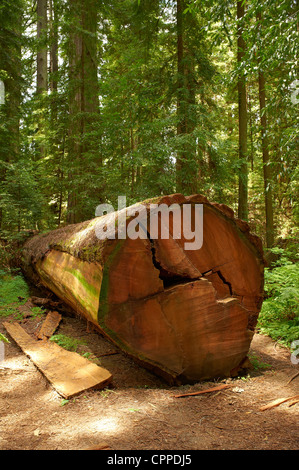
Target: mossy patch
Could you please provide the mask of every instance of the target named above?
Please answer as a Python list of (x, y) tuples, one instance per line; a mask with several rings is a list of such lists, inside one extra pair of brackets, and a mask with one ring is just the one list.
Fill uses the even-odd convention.
[(124, 240), (120, 240), (115, 247), (115, 248), (109, 257), (105, 264), (103, 272), (103, 276), (100, 295), (99, 301), (98, 318), (98, 322), (101, 327), (104, 328), (104, 324), (106, 313), (107, 315), (108, 303), (109, 276), (110, 270), (113, 263), (116, 261), (120, 251), (124, 244)]
[(93, 296), (98, 296), (98, 289), (89, 283), (88, 283), (86, 279), (78, 270), (70, 268), (64, 268), (64, 271), (68, 272), (74, 276), (83, 286), (87, 292), (91, 294)]

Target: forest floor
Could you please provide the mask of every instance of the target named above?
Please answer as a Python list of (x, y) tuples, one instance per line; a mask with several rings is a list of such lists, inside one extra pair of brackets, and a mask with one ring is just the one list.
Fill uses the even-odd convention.
[[(88, 391), (68, 401), (62, 398), (10, 337), (10, 344), (5, 344), (5, 357), (0, 366), (0, 450), (77, 450), (86, 449), (104, 442), (113, 450), (256, 450), (298, 450), (298, 433), (299, 403), (292, 406), (287, 402), (266, 411), (259, 411), (262, 406), (276, 399), (299, 394), (299, 376), (287, 384), (299, 368), (291, 363), (289, 351), (275, 343), (268, 337), (256, 334), (253, 339), (250, 354), (256, 367), (243, 377), (221, 381), (233, 387), (217, 392), (175, 399), (174, 394), (198, 391), (217, 385), (213, 381), (178, 387), (171, 386), (138, 365), (96, 332), (88, 332), (86, 322), (75, 317), (64, 316), (57, 332), (85, 341), (79, 347), (78, 352), (89, 352), (94, 358), (112, 352), (118, 353), (100, 357), (100, 363), (113, 374), (112, 386), (101, 391)], [(26, 318), (20, 322), (23, 328), (32, 335), (44, 318)], [(13, 318), (0, 318), (0, 332), (7, 334), (2, 323)]]

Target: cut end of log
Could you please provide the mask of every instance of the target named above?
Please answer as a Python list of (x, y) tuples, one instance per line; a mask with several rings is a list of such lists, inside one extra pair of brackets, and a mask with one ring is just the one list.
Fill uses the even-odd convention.
[[(243, 362), (247, 355), (263, 299), (263, 272), (265, 264), (260, 239), (249, 232), (249, 225), (235, 219), (233, 211), (226, 206), (208, 202), (204, 196), (196, 195), (188, 197), (178, 194), (144, 202), (142, 206), (146, 208), (146, 219), (139, 226), (142, 237), (118, 239), (118, 228), (122, 219), (123, 211), (115, 213), (116, 227), (115, 239), (98, 239), (96, 233), (97, 224), (106, 224), (106, 233), (112, 233), (115, 228), (107, 216), (57, 230), (34, 238), (27, 242), (24, 248), (24, 259), (25, 269), (38, 278), (42, 283), (76, 311), (94, 324), (114, 343), (139, 362), (173, 383), (195, 382), (199, 380), (227, 376)], [(169, 208), (188, 206), (189, 210), (187, 219), (179, 218), (171, 211), (158, 213), (158, 232), (153, 231), (150, 221), (152, 203)], [(186, 244), (193, 242), (185, 234), (183, 224), (187, 220), (191, 233), (202, 229), (203, 244), (198, 249), (186, 249)], [(203, 207), (202, 227), (198, 227), (197, 208), (200, 203)], [(128, 230), (132, 221), (136, 221), (136, 215), (126, 217), (125, 222)], [(127, 215), (138, 209), (137, 205), (127, 209)], [(168, 238), (163, 237), (163, 230), (166, 226), (169, 230)]]

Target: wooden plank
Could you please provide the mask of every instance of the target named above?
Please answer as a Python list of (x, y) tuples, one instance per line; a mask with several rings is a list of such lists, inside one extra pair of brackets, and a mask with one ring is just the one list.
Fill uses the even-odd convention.
[(293, 376), (291, 377), (289, 381), (288, 381), (286, 385), (289, 385), (295, 378), (299, 376), (299, 372), (298, 372)]
[(60, 321), (61, 321), (62, 317), (58, 312), (54, 311), (50, 311), (47, 315), (46, 318), (37, 334), (37, 338), (42, 340), (50, 338), (54, 333), (59, 325)]
[(46, 341), (41, 342), (34, 339), (26, 333), (22, 327), (17, 323), (3, 323), (4, 326), (11, 337), (21, 348), (25, 354), (29, 357), (62, 397), (68, 399), (79, 394), (84, 391), (90, 389), (102, 389), (112, 380), (112, 376), (109, 371), (93, 363), (74, 352), (68, 351), (62, 348), (54, 342)]
[(209, 393), (216, 391), (219, 391), (233, 386), (229, 384), (224, 384), (208, 389), (191, 393), (182, 394), (178, 395), (174, 395), (174, 398), (179, 398), (189, 396), (193, 396), (202, 394)]

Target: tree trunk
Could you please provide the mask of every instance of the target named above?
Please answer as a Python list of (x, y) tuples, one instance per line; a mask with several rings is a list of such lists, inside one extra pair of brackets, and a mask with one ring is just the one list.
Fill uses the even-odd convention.
[(57, 221), (57, 225), (59, 228), (61, 222), (63, 199), (64, 174), (63, 170), (64, 154), (65, 135), (61, 133), (61, 127), (58, 120), (59, 114), (58, 74), (59, 70), (58, 58), (59, 38), (58, 32), (59, 30), (59, 18), (61, 11), (59, 2), (56, 0), (49, 0), (49, 13), (50, 23), (49, 27), (50, 45), (50, 69), (49, 86), (51, 94), (50, 95), (50, 127), (52, 131), (49, 137), (50, 152), (54, 166), (54, 173), (56, 177), (53, 189), (53, 195), (56, 199), (56, 203), (53, 207)]
[[(262, 143), (263, 168), (264, 182), (265, 205), (266, 219), (266, 240), (267, 248), (273, 247), (274, 243), (274, 233), (273, 210), (273, 200), (271, 170), (270, 164), (269, 147), (267, 132), (268, 132), (267, 125), (266, 102), (265, 75), (259, 66), (259, 92), (260, 114), (261, 125)], [(260, 28), (261, 26), (261, 14), (259, 11), (257, 18)], [(260, 59), (259, 64), (260, 66)]]
[[(226, 206), (208, 202), (206, 198), (200, 195), (187, 197), (178, 194), (144, 202), (142, 206), (135, 206), (115, 213), (116, 224), (110, 214), (35, 237), (27, 242), (23, 251), (25, 272), (51, 290), (78, 313), (85, 317), (113, 342), (136, 360), (173, 383), (193, 382), (203, 379), (228, 376), (240, 366), (247, 355), (263, 299), (263, 276), (264, 260), (260, 240), (249, 232), (248, 223), (234, 218), (234, 212)], [(158, 212), (159, 228), (156, 233), (150, 204), (157, 204), (160, 209), (176, 208), (177, 212)], [(203, 245), (189, 247), (185, 244), (193, 237), (188, 235), (188, 229), (195, 231), (195, 239), (203, 228)], [(145, 214), (138, 226), (141, 236), (134, 239), (137, 207), (145, 209)], [(131, 237), (119, 236), (123, 222)], [(105, 229), (110, 238), (99, 239), (99, 230)], [(170, 238), (164, 237), (162, 230), (169, 225)], [(199, 207), (203, 207), (203, 224), (197, 215)]]
[(195, 100), (194, 68), (192, 55), (186, 44), (186, 24), (184, 11), (186, 7), (186, 0), (177, 0), (176, 27), (177, 31), (177, 118), (178, 122), (177, 127), (177, 136), (183, 138), (178, 143), (178, 147), (176, 163), (176, 183), (177, 191), (196, 193), (197, 188), (196, 142), (191, 135), (195, 126), (194, 114)]
[[(239, 72), (238, 85), (238, 98), (239, 120), (239, 155), (240, 163), (239, 186), (238, 216), (242, 219), (248, 220), (248, 178), (247, 155), (247, 113), (246, 90), (246, 81), (243, 73)], [(245, 53), (245, 43), (243, 37), (243, 29), (242, 22), (244, 15), (245, 8), (244, 7), (244, 0), (237, 0), (237, 7), (238, 30), (237, 47), (237, 57), (238, 67), (242, 63)]]
[(47, 48), (46, 44), (47, 38), (47, 0), (37, 0), (37, 37), (38, 41), (37, 64), (37, 92), (41, 93), (47, 90)]
[[(36, 94), (41, 96), (47, 92), (48, 80), (47, 46), (47, 0), (37, 0), (37, 57), (36, 72), (37, 70), (36, 79)], [(41, 101), (37, 118), (39, 132), (42, 136), (45, 132), (45, 124), (44, 103)], [(41, 159), (46, 156), (46, 148), (43, 142), (44, 137), (38, 145)]]
[[(184, 71), (183, 58), (184, 54), (183, 31), (183, 9), (182, 0), (177, 0), (177, 67), (178, 75), (177, 108), (178, 123), (177, 126), (177, 136), (186, 133), (185, 125), (183, 105), (184, 101), (183, 93), (184, 87)], [(176, 163), (177, 190), (180, 191), (182, 186), (181, 175), (182, 169), (183, 159), (182, 155), (178, 152)]]
[[(58, 8), (56, 0), (49, 0), (50, 10), (50, 19), (51, 23), (50, 32), (51, 36), (50, 59), (50, 70), (51, 74), (50, 87), (51, 92), (57, 92), (58, 78), (57, 76), (58, 72), (58, 14), (57, 10)], [(57, 112), (56, 109), (52, 112), (56, 117)], [(56, 103), (54, 100), (54, 104)]]
[(273, 204), (272, 183), (270, 162), (268, 141), (267, 134), (267, 119), (265, 110), (266, 104), (265, 81), (263, 72), (259, 71), (259, 95), (261, 123), (262, 141), (263, 168), (264, 180), (265, 205), (266, 217), (266, 238), (267, 248), (273, 247), (274, 243), (274, 233), (273, 210)]
[[(5, 184), (7, 173), (8, 163), (12, 165), (18, 161), (20, 152), (20, 112), (22, 79), (21, 48), (22, 26), (22, 16), (21, 14), (12, 26), (12, 34), (15, 41), (11, 43), (9, 42), (0, 48), (0, 70), (5, 71), (4, 85), (5, 101), (1, 106), (2, 118), (1, 116), (0, 135), (2, 142), (6, 144), (0, 147), (0, 161), (4, 163), (0, 167), (0, 185)], [(0, 206), (0, 230), (5, 222), (5, 210)], [(4, 3), (2, 15), (9, 16), (9, 4)], [(17, 4), (18, 13), (23, 12), (23, 5)], [(0, 193), (0, 203), (3, 196)]]
[(252, 102), (252, 98), (250, 93), (248, 93), (248, 110), (249, 118), (250, 138), (250, 163), (251, 171), (255, 170), (254, 169), (254, 151), (253, 132), (253, 121)]
[(95, 172), (101, 162), (98, 156), (98, 149), (97, 140), (92, 134), (96, 126), (99, 108), (97, 65), (98, 66), (96, 41), (97, 21), (97, 13), (98, 5), (96, 0), (70, 0), (71, 19), (72, 23), (70, 36), (69, 57), (70, 70), (69, 75), (70, 88), (69, 105), (70, 122), (69, 131), (69, 163), (70, 167), (69, 178), (69, 189), (67, 215), (67, 223), (76, 223), (89, 217), (94, 211), (96, 204), (90, 209), (85, 202), (94, 200), (96, 196), (88, 191), (91, 178), (95, 178)]
[(68, 52), (69, 56), (69, 125), (68, 140), (69, 170), (68, 178), (69, 186), (68, 191), (67, 214), (67, 222), (71, 224), (81, 221), (80, 207), (78, 207), (77, 194), (82, 192), (79, 182), (80, 176), (80, 168), (82, 157), (81, 133), (83, 125), (81, 112), (83, 99), (82, 96), (83, 85), (82, 80), (82, 20), (80, 12), (81, 0), (70, 0), (70, 7), (71, 27)]

